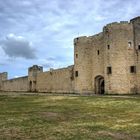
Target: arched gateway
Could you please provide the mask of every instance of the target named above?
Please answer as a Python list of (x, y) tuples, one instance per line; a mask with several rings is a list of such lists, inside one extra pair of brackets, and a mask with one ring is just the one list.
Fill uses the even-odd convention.
[(100, 75), (99, 75), (95, 77), (95, 94), (104, 94), (105, 89), (104, 91), (105, 88), (104, 87), (104, 77)]

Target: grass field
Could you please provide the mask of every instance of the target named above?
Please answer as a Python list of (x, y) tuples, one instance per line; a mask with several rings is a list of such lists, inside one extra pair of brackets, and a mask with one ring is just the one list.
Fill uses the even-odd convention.
[(1, 95), (0, 98), (0, 140), (31, 140), (29, 139), (36, 140), (140, 140), (140, 96), (137, 97), (133, 96), (120, 96), (116, 97), (112, 96), (92, 96), (88, 97), (74, 96), (45, 96), (29, 95), (31, 96), (23, 95), (15, 95), (11, 96)]

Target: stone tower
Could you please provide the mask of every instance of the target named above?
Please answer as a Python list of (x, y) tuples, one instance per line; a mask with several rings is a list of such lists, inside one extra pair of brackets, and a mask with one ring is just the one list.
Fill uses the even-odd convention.
[(127, 21), (116, 22), (108, 24), (103, 28), (103, 32), (99, 33), (99, 34), (87, 37), (79, 37), (74, 39), (74, 61), (75, 83), (75, 92), (86, 93), (92, 93), (101, 94), (105, 93), (114, 94), (118, 93), (121, 94), (133, 94), (140, 93), (140, 36), (140, 17), (136, 17), (129, 22)]
[(91, 66), (92, 60), (92, 45), (91, 38), (89, 38), (85, 36), (77, 38), (74, 39), (74, 67), (75, 75), (74, 73), (75, 85), (75, 92), (81, 93), (82, 92), (88, 92), (92, 91), (92, 85), (91, 81), (92, 75), (92, 64)]
[(28, 68), (28, 79), (29, 87), (29, 91), (37, 91), (37, 85), (36, 87), (37, 83), (37, 77), (38, 73), (43, 72), (43, 67), (37, 65), (33, 65), (33, 66)]
[(136, 84), (137, 92), (140, 93), (140, 17), (137, 17), (130, 20), (131, 25), (132, 23), (133, 31), (133, 42), (136, 55), (135, 56), (135, 61), (136, 71), (136, 75), (135, 79), (137, 83)]
[(135, 80), (135, 73), (131, 73), (130, 69), (131, 67), (135, 67), (135, 55), (136, 55), (134, 47), (133, 38), (133, 29), (131, 23), (125, 22), (122, 22), (118, 23), (114, 23), (106, 25), (103, 30), (104, 38), (104, 68), (105, 88), (105, 92), (112, 94), (119, 93), (130, 93), (135, 92), (136, 85)]
[(2, 72), (4, 73), (0, 73), (0, 90), (2, 90), (3, 86), (2, 82), (6, 80), (7, 80), (8, 74), (7, 72)]

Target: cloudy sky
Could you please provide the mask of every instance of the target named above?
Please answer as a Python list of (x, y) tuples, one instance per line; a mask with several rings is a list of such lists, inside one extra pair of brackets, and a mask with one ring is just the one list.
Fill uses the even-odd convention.
[(27, 68), (35, 64), (43, 66), (45, 71), (51, 68), (58, 68), (67, 66), (73, 64), (73, 39), (78, 36), (88, 35), (87, 36), (95, 34), (102, 31), (102, 27), (106, 24), (111, 22), (129, 20), (134, 17), (140, 16), (140, 1), (138, 0), (86, 0), (0, 0), (0, 72), (7, 71), (9, 74), (9, 78), (27, 75)]

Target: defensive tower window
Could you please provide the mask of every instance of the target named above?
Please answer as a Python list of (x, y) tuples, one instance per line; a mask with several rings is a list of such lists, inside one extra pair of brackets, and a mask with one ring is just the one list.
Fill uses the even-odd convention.
[(110, 49), (110, 45), (107, 45), (107, 48)]
[(130, 66), (130, 73), (136, 73), (136, 66)]
[(107, 67), (107, 74), (112, 74), (112, 67)]
[(138, 49), (140, 50), (140, 45), (138, 45)]
[(75, 77), (78, 77), (78, 71), (75, 71)]
[(76, 54), (76, 58), (78, 58), (78, 54)]
[(132, 43), (130, 42), (128, 42), (128, 47), (131, 48), (132, 47)]
[(98, 49), (97, 53), (99, 56), (100, 53)]

